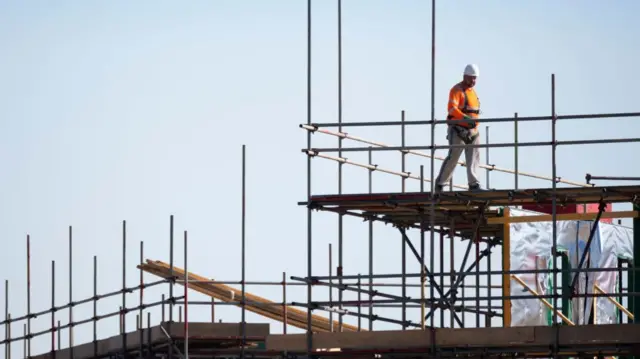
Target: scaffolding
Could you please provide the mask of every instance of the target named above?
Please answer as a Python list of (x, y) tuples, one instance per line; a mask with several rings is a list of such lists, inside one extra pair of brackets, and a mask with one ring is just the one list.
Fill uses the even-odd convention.
[[(640, 142), (640, 138), (557, 141), (556, 121), (638, 117), (640, 113), (556, 115), (555, 75), (551, 75), (551, 106), (550, 115), (480, 119), (482, 123), (514, 122), (516, 128), (514, 142), (474, 145), (487, 150), (487, 185), (491, 171), (513, 174), (514, 189), (473, 192), (464, 185), (450, 183), (449, 191), (434, 194), (434, 181), (436, 150), (456, 147), (435, 144), (435, 126), (449, 123), (435, 118), (435, 0), (432, 0), (431, 120), (407, 121), (403, 110), (399, 121), (347, 123), (342, 120), (342, 2), (338, 0), (338, 123), (315, 123), (312, 118), (311, 37), (311, 0), (307, 0), (307, 123), (299, 125), (307, 134), (307, 148), (301, 150), (307, 157), (307, 199), (297, 204), (307, 209), (307, 274), (274, 281), (248, 281), (245, 276), (245, 146), (242, 150), (242, 273), (240, 281), (217, 281), (188, 271), (187, 231), (183, 232), (184, 268), (177, 268), (174, 256), (175, 236), (173, 215), (169, 224), (169, 261), (145, 260), (142, 241), (140, 245), (140, 282), (133, 287), (126, 281), (127, 223), (122, 222), (122, 289), (101, 294), (97, 291), (97, 256), (93, 263), (93, 297), (74, 301), (71, 282), (72, 230), (69, 226), (69, 303), (55, 304), (56, 263), (51, 261), (51, 308), (34, 312), (31, 306), (31, 286), (30, 239), (27, 235), (27, 314), (13, 317), (9, 309), (9, 285), (5, 280), (5, 319), (4, 358), (15, 357), (12, 344), (22, 343), (23, 358), (64, 358), (153, 357), (176, 358), (223, 356), (266, 358), (295, 357), (503, 357), (588, 357), (640, 355), (639, 311), (640, 279), (634, 266), (640, 256), (640, 185), (596, 186), (591, 180), (635, 180), (639, 178), (586, 175), (586, 183), (560, 178), (557, 173), (556, 150), (558, 146)], [(599, 247), (600, 220), (606, 218), (633, 218), (632, 252), (628, 258), (617, 258), (616, 267), (591, 267), (593, 248)], [(320, 275), (313, 273), (313, 212), (329, 212), (338, 215), (338, 261), (336, 274)], [(536, 258), (535, 269), (512, 269), (512, 236), (518, 224), (548, 222), (548, 258)], [(369, 225), (368, 274), (344, 274), (344, 216), (360, 218)], [(373, 222), (384, 223), (395, 228), (401, 243), (400, 273), (373, 273)], [(312, 187), (312, 160), (319, 158), (338, 162), (338, 191), (334, 194), (314, 194)], [(551, 146), (551, 177), (519, 171), (518, 148)], [(373, 126), (401, 127), (400, 146), (360, 138), (342, 130), (347, 127), (369, 127)], [(351, 165), (368, 170), (369, 193), (343, 193), (343, 165)], [(551, 121), (551, 139), (537, 142), (520, 142), (517, 135), (518, 122)], [(540, 317), (549, 316), (547, 323), (514, 325), (513, 305), (526, 303), (546, 310)], [(561, 223), (585, 224), (587, 229), (579, 251), (559, 244)], [(391, 193), (373, 193), (370, 179), (376, 171), (401, 178), (400, 191)], [(489, 148), (514, 147), (515, 170), (488, 164)], [(431, 131), (430, 145), (406, 146), (405, 126), (429, 126)], [(242, 308), (240, 323), (215, 323), (214, 307), (231, 304)], [(400, 153), (400, 171), (384, 168), (371, 163), (372, 152), (393, 151)], [(247, 292), (246, 285), (282, 286), (282, 301), (274, 302)], [(112, 317), (120, 317), (120, 332), (114, 337), (103, 339), (98, 337), (97, 322)], [(617, 279), (615, 295), (604, 289), (602, 283), (581, 279), (583, 274), (613, 272)], [(282, 335), (271, 332), (268, 324), (246, 323), (245, 315), (247, 310), (284, 323)], [(412, 175), (405, 166), (408, 154), (429, 159), (430, 177), (426, 178), (423, 165), (418, 175)], [(211, 305), (211, 322), (191, 322), (188, 309), (190, 305)], [(93, 341), (75, 346), (74, 328), (87, 324), (93, 325)], [(337, 137), (338, 148), (316, 148), (311, 144), (314, 133)], [(97, 301), (121, 296), (121, 308), (102, 315), (97, 312)], [(598, 212), (565, 214), (557, 212), (562, 206), (598, 204)], [(551, 182), (551, 187), (520, 189), (518, 177), (528, 177)], [(50, 336), (50, 352), (33, 354), (31, 340), (43, 336)], [(288, 286), (306, 286), (307, 302), (287, 300)], [(152, 302), (144, 294), (145, 289), (166, 284), (168, 295)], [(616, 309), (615, 321), (600, 318), (596, 303), (609, 303)], [(74, 320), (73, 308), (85, 304), (94, 306), (91, 318)], [(551, 207), (551, 214), (523, 213), (517, 206), (532, 204)], [(368, 152), (370, 163), (359, 163), (342, 156), (348, 152)], [(32, 331), (32, 319), (50, 315), (50, 328)], [(375, 309), (395, 306), (402, 310), (399, 318), (375, 314)], [(632, 211), (606, 212), (607, 203), (632, 203)], [(313, 287), (329, 287), (329, 301), (314, 300)], [(189, 289), (211, 296), (210, 303), (189, 300)], [(373, 323), (379, 321), (399, 326), (396, 330), (374, 330)], [(420, 180), (420, 190), (412, 193), (406, 190), (406, 179)], [(162, 317), (153, 326), (149, 309), (161, 306)], [(454, 259), (456, 242), (466, 245), (462, 261)], [(582, 308), (593, 308), (581, 314), (571, 313), (572, 301), (580, 301)], [(137, 327), (131, 332), (126, 328), (126, 317), (136, 314)], [(418, 274), (406, 271), (412, 255), (420, 266)], [(416, 246), (409, 237), (410, 230), (418, 231), (421, 242)], [(137, 305), (127, 302), (127, 293), (140, 293)], [(66, 330), (69, 334), (69, 345), (63, 348), (59, 334)], [(363, 143), (366, 147), (343, 147), (345, 139)], [(55, 314), (64, 309), (70, 313), (66, 325)], [(160, 277), (157, 281), (143, 282), (143, 271)], [(407, 296), (410, 286), (420, 289), (420, 299)], [(401, 288), (401, 295), (391, 294), (380, 288), (397, 286)], [(23, 334), (15, 335), (11, 329), (15, 323), (23, 323)], [(305, 334), (288, 334), (287, 326), (305, 329)], [(501, 262), (492, 264), (491, 252), (500, 250)], [(421, 310), (418, 319), (408, 316), (409, 307)], [(358, 300), (345, 300), (346, 292), (357, 294)], [(377, 282), (384, 279), (400, 279), (400, 284)], [(357, 319), (357, 326), (345, 322), (345, 316)], [(173, 318), (176, 306), (182, 307), (178, 319)], [(328, 311), (328, 318), (312, 312)], [(548, 264), (548, 268), (538, 267), (538, 260)], [(468, 278), (474, 278), (469, 296)], [(410, 278), (418, 279), (418, 284), (407, 283)], [(368, 329), (362, 326), (362, 319), (368, 320)], [(488, 270), (479, 270), (484, 261)], [(560, 182), (571, 187), (559, 188)]]

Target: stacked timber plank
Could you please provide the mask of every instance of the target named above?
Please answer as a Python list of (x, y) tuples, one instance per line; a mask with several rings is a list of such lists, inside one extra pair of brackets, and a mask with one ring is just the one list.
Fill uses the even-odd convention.
[[(242, 291), (227, 285), (213, 282), (212, 280), (189, 272), (188, 277), (188, 288), (224, 302), (240, 302), (242, 299)], [(246, 303), (245, 308), (249, 311), (281, 322), (285, 319), (284, 307), (266, 299), (252, 294), (245, 291), (246, 299), (250, 303)], [(138, 265), (138, 268), (155, 275), (167, 279), (171, 278), (171, 270), (170, 265), (164, 262), (155, 260), (147, 260), (145, 264)], [(307, 330), (307, 312), (291, 306), (286, 306), (286, 321), (288, 325)], [(312, 317), (312, 331), (317, 332), (331, 332), (330, 322), (328, 318), (314, 314)], [(185, 278), (185, 271), (174, 265), (173, 270), (173, 276), (181, 279)], [(358, 331), (358, 327), (343, 323), (343, 331), (354, 332)], [(339, 325), (339, 321), (333, 321), (333, 326), (337, 332)], [(176, 282), (183, 285), (185, 282)]]

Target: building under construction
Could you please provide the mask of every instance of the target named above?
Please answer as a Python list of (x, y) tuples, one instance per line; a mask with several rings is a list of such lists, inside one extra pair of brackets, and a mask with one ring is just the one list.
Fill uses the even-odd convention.
[[(94, 296), (61, 305), (52, 297), (52, 308), (33, 312), (27, 295), (27, 313), (14, 315), (5, 304), (4, 358), (17, 358), (16, 351), (29, 358), (184, 358), (243, 357), (261, 358), (306, 357), (382, 358), (401, 357), (640, 357), (640, 326), (636, 326), (640, 309), (640, 275), (635, 273), (636, 258), (640, 258), (640, 185), (628, 185), (639, 178), (587, 175), (584, 183), (560, 178), (556, 172), (556, 150), (558, 146), (637, 142), (640, 138), (557, 141), (556, 121), (635, 117), (640, 113), (555, 115), (555, 75), (551, 75), (551, 111), (547, 116), (482, 119), (482, 123), (515, 122), (516, 133), (513, 143), (484, 143), (477, 147), (514, 147), (516, 169), (507, 169), (488, 163), (480, 166), (487, 171), (513, 174), (513, 189), (476, 192), (451, 183), (447, 192), (434, 194), (434, 168), (443, 158), (435, 155), (436, 149), (447, 149), (452, 146), (434, 144), (435, 125), (446, 126), (447, 120), (437, 120), (433, 112), (430, 120), (408, 121), (402, 112), (397, 121), (347, 123), (340, 115), (336, 123), (315, 123), (309, 109), (307, 121), (299, 126), (309, 141), (301, 154), (307, 157), (308, 197), (299, 201), (299, 210), (308, 212), (307, 251), (307, 273), (298, 273), (275, 282), (252, 282), (245, 279), (244, 235), (241, 280), (231, 283), (209, 279), (214, 273), (194, 274), (185, 267), (176, 266), (174, 247), (187, 242), (174, 233), (173, 216), (169, 221), (170, 250), (165, 259), (142, 259), (136, 269), (123, 267), (121, 271), (140, 270), (141, 283), (102, 293), (97, 290), (94, 260)], [(343, 220), (347, 217), (361, 218), (362, 231), (373, 233), (373, 223), (379, 222), (395, 229), (403, 250), (395, 273), (373, 273), (372, 241), (368, 250), (369, 274), (343, 272)], [(313, 273), (313, 216), (320, 212), (332, 212), (338, 222), (338, 263), (330, 264), (336, 273)], [(379, 171), (398, 178), (398, 192), (379, 194), (364, 186), (359, 193), (342, 193), (343, 166), (358, 166), (372, 176)], [(517, 170), (518, 147), (551, 146), (550, 175), (546, 177)], [(338, 192), (316, 194), (312, 187), (312, 163), (318, 159), (337, 162)], [(239, 308), (238, 322), (192, 321), (187, 313), (190, 305), (233, 305)], [(402, 135), (396, 144), (387, 144), (349, 134), (343, 128), (367, 126), (398, 127)], [(553, 127), (548, 139), (538, 142), (519, 142), (517, 135), (517, 123), (549, 120)], [(347, 152), (373, 153), (381, 151), (398, 152), (400, 160), (394, 169), (348, 159)], [(431, 142), (420, 146), (405, 146), (405, 128), (412, 126), (431, 127)], [(67, 331), (72, 339), (75, 326), (93, 323), (92, 341), (62, 345), (59, 334)], [(136, 316), (136, 329), (120, 325), (120, 332), (108, 337), (98, 333), (97, 323), (108, 318), (120, 318), (121, 324)], [(282, 301), (275, 301), (248, 293), (246, 286), (254, 283), (282, 287)], [(60, 323), (56, 313), (93, 303), (93, 316)], [(249, 323), (244, 319), (247, 311), (284, 323), (282, 332), (275, 333), (267, 323)], [(311, 108), (311, 1), (308, 0), (308, 107)], [(338, 140), (335, 148), (314, 148), (313, 135), (333, 136)], [(97, 302), (122, 297), (122, 304), (105, 314), (98, 314)], [(46, 316), (51, 318), (51, 327), (45, 330), (32, 332), (31, 320)], [(418, 174), (407, 169), (406, 160), (410, 155), (426, 159)], [(32, 340), (41, 337), (50, 338), (50, 351), (32, 351)], [(287, 296), (287, 287), (294, 285), (307, 287), (306, 299)], [(541, 188), (520, 188), (518, 179), (524, 177), (540, 179)], [(165, 288), (162, 299), (150, 300), (143, 292), (152, 286)], [(314, 299), (312, 287), (331, 287), (329, 300)], [(397, 279), (401, 294), (392, 294), (381, 281)], [(211, 298), (211, 303), (189, 301), (189, 293), (196, 292)], [(612, 203), (632, 203), (632, 211), (613, 211)], [(374, 321), (394, 324), (394, 330), (373, 330)], [(407, 180), (420, 182), (420, 191), (406, 191)], [(435, 0), (432, 1), (432, 40), (435, 48)], [(626, 181), (625, 185), (599, 186), (601, 180)], [(382, 315), (380, 308), (397, 308), (400, 315)], [(407, 270), (407, 263), (417, 261), (421, 270), (414, 273)], [(139, 292), (139, 302), (131, 303), (125, 295)], [(162, 307), (162, 317), (151, 317), (150, 309)], [(632, 228), (619, 224), (618, 219), (631, 218)], [(143, 282), (142, 272), (152, 274), (157, 280)], [(123, 223), (123, 258), (126, 250), (126, 223)], [(301, 328), (302, 334), (287, 333), (287, 328)], [(345, 317), (357, 317), (357, 325), (347, 323)], [(348, 141), (362, 144), (358, 147), (342, 146)], [(357, 300), (345, 300), (348, 293), (356, 296)], [(177, 306), (181, 307), (180, 316), (173, 315)], [(432, 68), (431, 94), (435, 93)], [(52, 287), (55, 268), (52, 264)]]

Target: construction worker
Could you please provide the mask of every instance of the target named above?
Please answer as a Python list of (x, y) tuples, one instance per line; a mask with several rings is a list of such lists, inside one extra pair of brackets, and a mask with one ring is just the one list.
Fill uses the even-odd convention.
[[(455, 123), (448, 123), (447, 138), (450, 145), (473, 144), (479, 144), (478, 121), (468, 122), (459, 120), (477, 120), (480, 112), (480, 101), (474, 89), (479, 72), (477, 65), (469, 63), (464, 70), (463, 80), (451, 88), (449, 95), (447, 120)], [(440, 172), (435, 181), (435, 192), (439, 193), (450, 180), (462, 152), (464, 149), (466, 161), (467, 177), (470, 190), (477, 191), (481, 189), (477, 174), (480, 158), (480, 152), (478, 147), (458, 147), (449, 149), (448, 154), (442, 164)]]

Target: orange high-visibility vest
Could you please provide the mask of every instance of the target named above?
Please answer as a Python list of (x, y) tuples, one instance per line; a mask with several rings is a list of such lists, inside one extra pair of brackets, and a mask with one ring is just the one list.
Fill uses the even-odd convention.
[[(449, 94), (448, 111), (447, 120), (457, 120), (464, 119), (465, 114), (470, 117), (476, 119), (479, 117), (480, 107), (480, 101), (474, 89), (470, 88), (464, 89), (461, 83), (459, 83), (452, 87)], [(473, 125), (462, 122), (458, 125), (469, 128), (473, 128)]]

